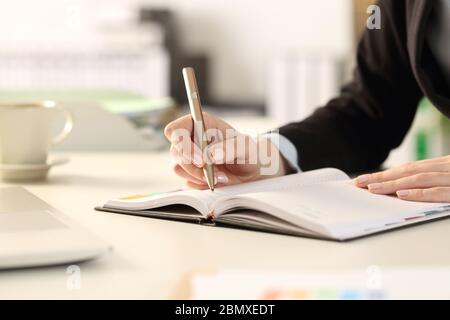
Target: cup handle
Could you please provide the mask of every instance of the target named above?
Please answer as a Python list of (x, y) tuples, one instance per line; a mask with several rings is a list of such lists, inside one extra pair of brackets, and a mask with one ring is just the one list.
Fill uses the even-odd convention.
[(72, 130), (74, 124), (73, 117), (72, 113), (68, 110), (60, 107), (57, 107), (65, 113), (65, 121), (66, 119), (64, 126), (62, 130), (57, 136), (52, 139), (52, 144), (58, 144), (62, 142), (68, 135)]

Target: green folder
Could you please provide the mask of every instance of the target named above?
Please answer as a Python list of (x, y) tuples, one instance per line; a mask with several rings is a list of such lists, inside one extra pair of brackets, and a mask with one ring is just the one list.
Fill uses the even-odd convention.
[(0, 91), (0, 103), (4, 102), (19, 101), (32, 101), (51, 100), (65, 102), (69, 101), (84, 102), (96, 102), (107, 110), (113, 113), (130, 115), (153, 111), (162, 110), (174, 106), (175, 102), (172, 98), (168, 97), (157, 99), (149, 99), (141, 95), (121, 90), (100, 90), (78, 89), (68, 90), (54, 89), (46, 89), (44, 90), (14, 90)]

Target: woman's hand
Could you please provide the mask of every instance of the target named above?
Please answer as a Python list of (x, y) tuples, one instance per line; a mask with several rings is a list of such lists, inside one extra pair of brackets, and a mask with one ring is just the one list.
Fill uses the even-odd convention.
[(450, 156), (408, 163), (388, 170), (372, 174), (363, 175), (356, 178), (355, 182), (358, 187), (367, 188), (371, 192), (377, 194), (396, 194), (400, 199), (412, 201), (435, 202), (450, 202)]
[(197, 189), (204, 189), (208, 188), (202, 168), (209, 161), (214, 164), (215, 178), (215, 183), (218, 187), (283, 175), (285, 174), (285, 164), (277, 148), (267, 139), (260, 138), (256, 139), (238, 132), (226, 122), (207, 113), (203, 113), (207, 136), (210, 142), (207, 151), (203, 153), (193, 141), (193, 122), (190, 115), (182, 117), (168, 124), (165, 129), (165, 135), (171, 143), (170, 153), (175, 163), (174, 170), (177, 175), (186, 180), (189, 187)]

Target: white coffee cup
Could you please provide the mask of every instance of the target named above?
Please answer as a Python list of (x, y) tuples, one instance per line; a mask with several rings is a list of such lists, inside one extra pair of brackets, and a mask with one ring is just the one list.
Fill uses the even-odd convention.
[[(71, 114), (68, 110), (62, 108), (52, 101), (45, 101), (41, 102), (19, 103), (0, 103), (0, 164), (46, 164), (49, 149), (52, 144), (56, 144), (64, 140), (71, 131), (73, 127), (73, 118)], [(66, 121), (62, 130), (55, 138), (52, 134), (54, 122), (62, 113), (65, 117)]]

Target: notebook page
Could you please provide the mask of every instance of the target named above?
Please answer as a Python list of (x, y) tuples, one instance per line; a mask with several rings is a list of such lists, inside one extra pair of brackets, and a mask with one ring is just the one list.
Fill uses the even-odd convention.
[(325, 182), (332, 181), (349, 180), (350, 178), (343, 172), (337, 169), (331, 168), (326, 168), (317, 170), (288, 175), (285, 176), (250, 182), (237, 185), (219, 188), (215, 189), (214, 193), (223, 197), (236, 195), (240, 194), (270, 191), (290, 189), (308, 185), (324, 183)]
[(262, 212), (255, 211), (249, 210), (239, 210), (239, 211), (219, 217), (221, 218), (216, 221), (225, 222), (236, 222), (237, 224), (241, 224), (250, 222), (254, 225), (258, 226), (259, 225), (274, 228), (283, 231), (300, 232), (304, 235), (313, 235), (318, 236), (318, 234), (314, 232), (290, 223), (284, 220), (279, 219), (272, 215), (266, 214)]
[(369, 192), (365, 189), (355, 187), (352, 181), (336, 181), (308, 186), (289, 190), (249, 194), (235, 197), (233, 201), (235, 206), (241, 206), (267, 212), (281, 218), (305, 228), (313, 226), (312, 230), (326, 229), (331, 236), (339, 238), (349, 237), (353, 234), (359, 233), (363, 230), (380, 227), (413, 218), (423, 216), (430, 212), (444, 208), (450, 209), (450, 204), (423, 203), (403, 201), (393, 196), (376, 195)]
[(206, 216), (213, 211), (215, 202), (221, 199), (235, 195), (273, 190), (282, 190), (329, 181), (348, 180), (349, 178), (345, 173), (337, 169), (328, 168), (269, 179), (220, 188), (216, 188), (214, 192), (207, 190), (180, 190), (168, 192), (160, 192), (147, 195), (142, 195), (132, 196), (110, 200), (105, 205), (107, 208), (131, 210), (146, 210), (176, 204), (182, 204), (190, 206)]
[(175, 190), (177, 191), (152, 193), (147, 195), (136, 195), (110, 200), (104, 205), (106, 208), (130, 210), (146, 210), (158, 208), (171, 205), (180, 204), (192, 207), (206, 217), (209, 213), (211, 204), (221, 196), (208, 190), (203, 191), (197, 190)]

